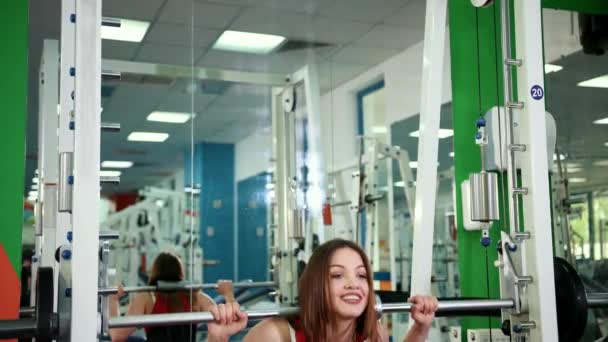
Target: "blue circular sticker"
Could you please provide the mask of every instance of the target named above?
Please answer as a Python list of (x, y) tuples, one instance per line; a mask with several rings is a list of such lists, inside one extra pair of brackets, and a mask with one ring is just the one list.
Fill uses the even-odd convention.
[(534, 85), (531, 89), (530, 93), (531, 93), (532, 98), (535, 100), (541, 100), (544, 96), (544, 92), (543, 88), (539, 85)]

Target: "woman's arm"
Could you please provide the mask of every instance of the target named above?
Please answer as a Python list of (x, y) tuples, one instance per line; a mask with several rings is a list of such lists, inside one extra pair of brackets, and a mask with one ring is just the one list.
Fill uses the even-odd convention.
[[(150, 298), (149, 293), (138, 293), (130, 303), (128, 308), (127, 315), (141, 315), (145, 314), (146, 305)], [(113, 342), (121, 342), (125, 340), (137, 329), (133, 327), (127, 328), (117, 328), (109, 329), (109, 333), (111, 337)], [(118, 303), (118, 295), (112, 295), (109, 299), (110, 303), (109, 308), (110, 313), (110, 317), (115, 317), (119, 316)]]
[(278, 342), (290, 342), (289, 323), (286, 319), (278, 317), (264, 320), (253, 327), (245, 337), (243, 341), (246, 342), (265, 342), (269, 341)]
[(412, 304), (411, 317), (414, 321), (414, 325), (409, 331), (404, 340), (404, 342), (426, 342), (438, 305), (437, 298), (430, 296), (415, 296), (409, 299)]

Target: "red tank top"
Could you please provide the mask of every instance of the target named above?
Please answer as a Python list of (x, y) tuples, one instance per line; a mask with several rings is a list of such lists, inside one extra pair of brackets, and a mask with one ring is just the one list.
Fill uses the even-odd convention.
[[(298, 329), (294, 329), (295, 331), (296, 338), (296, 342), (306, 342), (306, 337), (304, 331), (301, 327), (298, 320), (293, 325), (290, 323), (291, 326)], [(355, 341), (356, 342), (363, 342), (366, 340), (361, 336), (356, 336)]]
[[(191, 311), (190, 308), (190, 302), (189, 295), (183, 294), (178, 294), (181, 304), (181, 310), (170, 310), (169, 296), (165, 294), (158, 294), (158, 292), (155, 296), (155, 300), (153, 308), (150, 314), (160, 314), (178, 312), (187, 312)], [(149, 332), (151, 328), (146, 326), (144, 331)]]

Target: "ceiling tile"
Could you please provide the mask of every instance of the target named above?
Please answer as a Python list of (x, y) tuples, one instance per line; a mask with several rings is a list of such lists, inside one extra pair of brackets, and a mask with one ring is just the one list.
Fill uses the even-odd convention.
[(199, 65), (203, 67), (212, 67), (254, 72), (291, 73), (302, 67), (309, 61), (321, 57), (311, 50), (304, 50), (275, 54), (266, 56), (240, 53), (211, 50), (200, 60)]
[(392, 49), (370, 48), (357, 45), (348, 45), (332, 56), (332, 60), (337, 63), (355, 64), (373, 66), (399, 53), (401, 51), (397, 49)]
[(327, 4), (332, 2), (334, 0), (249, 0), (250, 4), (257, 6), (263, 6), (276, 9), (294, 11), (307, 13), (312, 14), (316, 12), (322, 5)]
[(129, 19), (137, 19), (149, 21), (153, 20), (153, 19), (164, 2), (164, 0), (104, 0), (103, 2), (102, 11), (104, 16), (108, 16)]
[(385, 20), (386, 24), (402, 26), (424, 30), (425, 22), (426, 4), (426, 0), (410, 0), (406, 6), (397, 11), (392, 15)]
[(192, 65), (192, 53), (195, 61), (198, 59), (204, 50), (201, 48), (194, 48), (194, 52), (190, 47), (182, 47), (148, 43), (143, 43), (135, 59), (135, 60), (139, 61), (157, 63), (179, 65)]
[(338, 86), (352, 79), (368, 69), (370, 67), (363, 65), (329, 62), (325, 62), (319, 65), (319, 72), (320, 86), (323, 93)]
[(158, 20), (159, 22), (183, 24), (188, 25), (193, 22), (195, 26), (214, 28), (224, 28), (228, 26), (240, 11), (238, 7), (215, 4), (194, 2), (191, 0), (168, 0)]
[(130, 60), (134, 56), (139, 44), (131, 42), (118, 41), (112, 40), (102, 40), (102, 57), (109, 59), (115, 59)]
[(222, 32), (219, 30), (215, 30), (198, 28), (194, 28), (188, 25), (172, 24), (155, 23), (150, 29), (145, 39), (146, 42), (184, 46), (188, 47), (192, 45), (199, 47), (210, 47)]
[(383, 25), (379, 25), (355, 42), (359, 46), (370, 47), (396, 49), (403, 50), (423, 40), (424, 38), (424, 30), (395, 26)]
[(318, 13), (319, 15), (331, 17), (342, 18), (369, 23), (374, 23), (381, 22), (406, 4), (408, 0), (376, 0), (372, 1), (368, 0), (335, 0), (331, 5), (322, 8)]
[(249, 8), (242, 13), (229, 28), (235, 30), (271, 34), (281, 35), (291, 39), (300, 39), (320, 42), (333, 43), (347, 43), (354, 40), (370, 30), (373, 25), (369, 24), (345, 20), (338, 20), (331, 18), (307, 15), (290, 12), (271, 10), (264, 8)]

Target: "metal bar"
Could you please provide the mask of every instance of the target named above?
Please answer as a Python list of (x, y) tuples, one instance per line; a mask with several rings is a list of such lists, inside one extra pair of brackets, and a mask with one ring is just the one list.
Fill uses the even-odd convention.
[(19, 313), (20, 313), (20, 317), (23, 317), (34, 316), (36, 312), (36, 308), (34, 307), (21, 307)]
[(62, 152), (59, 156), (59, 165), (58, 188), (58, 212), (71, 212), (72, 208), (72, 185), (70, 179), (72, 174), (73, 154), (72, 152)]
[(117, 232), (100, 232), (99, 237), (100, 240), (116, 240), (120, 238), (120, 234)]
[(22, 319), (18, 320), (0, 320), (0, 339), (21, 338), (27, 339), (36, 337), (37, 327), (37, 323), (35, 319)]
[(587, 303), (589, 308), (608, 307), (608, 293), (587, 293)]
[(108, 81), (111, 80), (120, 80), (122, 77), (121, 73), (119, 72), (106, 71), (102, 71), (102, 80)]
[[(124, 293), (139, 292), (170, 291), (189, 290), (217, 289), (218, 285), (215, 283), (209, 283), (205, 284), (177, 284), (173, 285), (169, 284), (164, 284), (160, 286), (148, 286), (126, 287), (124, 289)], [(277, 283), (273, 281), (268, 281), (264, 282), (238, 282), (232, 284), (234, 288), (253, 288), (276, 287)], [(117, 293), (118, 289), (115, 287), (110, 288), (103, 288), (98, 291), (99, 295), (108, 295)]]
[(102, 26), (112, 27), (116, 27), (117, 28), (121, 27), (121, 20), (119, 19), (108, 17), (102, 17)]
[(119, 132), (121, 129), (121, 124), (119, 123), (103, 123), (102, 121), (101, 126), (101, 130), (104, 132)]
[[(177, 325), (191, 323), (208, 323), (213, 321), (213, 316), (208, 312), (193, 312), (191, 313), (167, 314), (141, 315), (126, 316), (114, 318), (109, 321), (109, 328), (137, 327), (162, 326)], [(286, 308), (265, 310), (260, 310), (247, 312), (248, 316), (248, 320), (260, 320), (273, 317), (279, 317), (294, 316), (298, 314), (300, 308), (291, 307)]]
[[(213, 322), (213, 316), (208, 312), (193, 312), (191, 313), (168, 314), (138, 315), (118, 317), (114, 318), (109, 321), (109, 328), (139, 327), (176, 325), (194, 323), (206, 323)], [(500, 299), (498, 300), (479, 300), (443, 301), (439, 302), (437, 314), (462, 314), (470, 312), (507, 309), (515, 307), (513, 299)], [(288, 307), (279, 309), (247, 311), (248, 320), (252, 321), (281, 316), (281, 317), (297, 315), (300, 311), (298, 307)], [(412, 303), (393, 303), (391, 304), (382, 304), (377, 306), (377, 310), (379, 314), (388, 313), (407, 312), (411, 311)]]
[(120, 184), (120, 177), (101, 176), (99, 177), (100, 181), (100, 184)]

